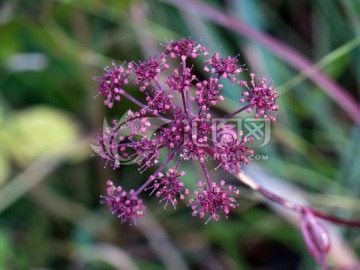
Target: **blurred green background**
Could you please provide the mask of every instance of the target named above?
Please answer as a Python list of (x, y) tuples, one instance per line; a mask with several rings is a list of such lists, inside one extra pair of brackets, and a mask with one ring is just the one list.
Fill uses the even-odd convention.
[[(273, 53), (273, 48), (264, 46), (251, 35), (242, 35), (201, 16), (210, 13), (204, 9), (197, 10), (193, 1), (94, 0), (1, 0), (0, 5), (0, 269), (230, 269), (318, 269), (305, 248), (299, 230), (247, 189), (243, 188), (239, 206), (229, 219), (204, 225), (204, 221), (192, 217), (190, 209), (183, 204), (175, 211), (169, 207), (165, 212), (156, 199), (143, 194), (148, 210), (147, 215), (137, 227), (121, 223), (103, 206), (99, 204), (99, 196), (105, 192), (105, 181), (109, 178), (129, 188), (136, 188), (151, 172), (139, 176), (136, 166), (125, 166), (120, 170), (104, 169), (104, 161), (92, 156), (90, 144), (96, 142), (95, 137), (105, 116), (109, 119), (126, 111), (131, 106), (126, 101), (110, 113), (102, 104), (102, 97), (95, 98), (97, 84), (92, 78), (102, 75), (102, 68), (115, 60), (119, 63), (123, 61), (141, 60), (155, 53), (168, 40), (192, 36), (213, 52), (220, 50), (222, 55), (240, 55), (240, 62), (246, 63), (249, 70), (272, 80), (281, 93), (278, 120), (273, 126), (271, 143), (259, 150), (259, 154), (268, 156), (267, 160), (253, 162), (281, 180), (305, 191), (302, 196), (319, 210), (342, 217), (360, 220), (360, 182), (360, 129), (353, 119), (360, 118), (344, 111), (337, 101), (329, 97), (329, 90), (310, 81), (307, 74), (298, 76), (302, 70), (292, 68), (286, 59)], [(251, 27), (269, 35), (293, 48), (321, 70), (348, 94), (353, 103), (359, 106), (360, 82), (360, 2), (356, 0), (237, 0), (213, 0), (202, 2), (243, 22), (246, 28)], [(360, 233), (354, 229), (341, 228), (340, 233), (355, 256), (360, 252)], [(195, 170), (190, 171), (184, 180), (190, 183), (199, 180)], [(236, 89), (227, 89), (225, 96), (237, 101)], [(233, 111), (238, 104), (228, 102), (225, 109)]]

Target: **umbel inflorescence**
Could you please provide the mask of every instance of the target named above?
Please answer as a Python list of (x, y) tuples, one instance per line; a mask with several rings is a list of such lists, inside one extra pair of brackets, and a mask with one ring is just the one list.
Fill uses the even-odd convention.
[[(253, 139), (234, 129), (230, 132), (216, 133), (214, 122), (218, 123), (237, 115), (243, 111), (254, 114), (254, 118), (262, 117), (266, 120), (275, 121), (275, 113), (278, 109), (277, 101), (278, 93), (274, 90), (273, 85), (264, 78), (258, 79), (251, 72), (248, 80), (239, 79), (239, 73), (248, 74), (238, 62), (238, 57), (221, 57), (219, 53), (210, 55), (206, 48), (191, 39), (182, 39), (164, 44), (164, 51), (145, 61), (132, 62), (118, 66), (114, 63), (105, 69), (104, 75), (97, 79), (99, 83), (97, 90), (105, 99), (104, 104), (111, 110), (125, 98), (136, 104), (137, 111), (129, 111), (124, 119), (114, 120), (112, 126), (105, 125), (98, 138), (98, 146), (92, 148), (116, 169), (131, 161), (138, 166), (141, 173), (153, 166), (155, 172), (136, 190), (125, 191), (121, 186), (115, 186), (109, 179), (107, 183), (108, 187), (106, 196), (102, 196), (101, 202), (108, 205), (114, 215), (118, 216), (122, 222), (135, 223), (137, 217), (143, 216), (145, 208), (139, 194), (144, 191), (156, 197), (166, 206), (170, 204), (175, 208), (179, 200), (188, 200), (186, 204), (191, 207), (193, 216), (219, 221), (221, 215), (228, 216), (231, 209), (237, 206), (235, 196), (240, 192), (233, 186), (227, 185), (223, 179), (210, 179), (209, 169), (221, 168), (232, 173), (238, 172), (243, 165), (249, 163), (249, 157), (255, 153), (247, 144)], [(238, 101), (239, 109), (229, 114), (218, 117), (211, 109), (224, 100), (223, 89), (230, 84), (234, 84), (243, 97)], [(182, 162), (188, 160), (197, 161), (204, 173), (194, 182), (195, 190), (190, 191), (180, 179), (186, 174), (180, 168)], [(137, 100), (138, 93), (133, 93), (135, 87), (144, 98)], [(167, 155), (163, 162), (160, 157), (161, 151)], [(211, 157), (211, 163), (206, 161)]]

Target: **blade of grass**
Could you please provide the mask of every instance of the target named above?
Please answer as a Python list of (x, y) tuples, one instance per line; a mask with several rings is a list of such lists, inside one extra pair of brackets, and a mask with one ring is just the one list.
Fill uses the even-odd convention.
[(145, 216), (138, 220), (138, 225), (140, 229), (146, 237), (148, 239), (149, 243), (153, 250), (161, 260), (167, 269), (171, 269), (188, 270), (187, 264), (185, 262), (177, 249), (171, 242), (166, 232), (159, 222), (148, 212)]
[(346, 145), (344, 149), (343, 153), (341, 157), (339, 174), (337, 178), (338, 182), (342, 183), (347, 186), (348, 186), (351, 191), (351, 194), (358, 197), (360, 190), (359, 184), (360, 166), (357, 165), (360, 163), (360, 146), (359, 142), (360, 138), (360, 129), (358, 126), (354, 126)]
[(81, 246), (74, 251), (72, 255), (73, 260), (78, 261), (84, 264), (91, 262), (98, 261), (102, 261), (107, 263), (114, 267), (114, 269), (118, 269), (139, 270), (138, 266), (136, 265), (135, 260), (131, 257), (129, 253), (122, 249), (113, 245), (102, 243), (98, 244), (94, 244), (83, 246)]
[(0, 189), (0, 213), (38, 184), (43, 180), (50, 174), (65, 160), (83, 153), (89, 151), (90, 140), (87, 138), (68, 147), (69, 148), (65, 148), (60, 152), (50, 153), (32, 164), (26, 168), (23, 172), (18, 175), (11, 181), (10, 181)]
[(334, 50), (319, 61), (313, 65), (307, 68), (297, 75), (279, 87), (279, 90), (282, 94), (299, 84), (306, 79), (311, 76), (312, 73), (322, 69), (334, 62), (338, 59), (344, 56), (354, 49), (360, 45), (360, 35)]

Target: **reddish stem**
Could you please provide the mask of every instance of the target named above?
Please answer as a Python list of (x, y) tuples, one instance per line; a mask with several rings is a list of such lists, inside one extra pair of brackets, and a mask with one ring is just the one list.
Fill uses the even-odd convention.
[(226, 119), (236, 115), (245, 110), (251, 106), (251, 104), (249, 104), (245, 106), (232, 113), (229, 114), (221, 118), (222, 119)]
[(347, 220), (337, 217), (331, 216), (310, 208), (307, 208), (312, 214), (319, 218), (329, 221), (333, 223), (347, 226), (352, 227), (360, 228), (360, 223), (359, 221)]
[(163, 120), (166, 123), (170, 122), (164, 117), (158, 114), (154, 114), (153, 111), (144, 104), (139, 101), (133, 97), (129, 94), (125, 92), (122, 95), (132, 102), (137, 105), (141, 108), (144, 109), (155, 116), (156, 117)]
[(208, 172), (204, 163), (204, 161), (200, 160), (199, 161), (200, 163), (206, 179), (208, 186), (209, 189), (211, 189), (211, 180)]
[(182, 143), (181, 141), (174, 151), (167, 159), (148, 179), (134, 194), (136, 196), (146, 188), (154, 179), (153, 177), (155, 176), (165, 168), (168, 164), (169, 163), (173, 160), (175, 156), (179, 151), (181, 149)]

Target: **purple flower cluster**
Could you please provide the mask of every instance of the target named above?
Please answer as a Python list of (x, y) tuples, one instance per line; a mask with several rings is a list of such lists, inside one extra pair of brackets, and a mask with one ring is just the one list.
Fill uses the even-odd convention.
[(107, 190), (107, 196), (102, 196), (101, 203), (106, 204), (111, 210), (113, 215), (115, 215), (120, 219), (122, 223), (128, 221), (132, 222), (136, 225), (136, 217), (142, 217), (146, 208), (142, 203), (142, 200), (137, 197), (134, 190), (131, 190), (128, 195), (126, 191), (123, 190), (121, 186), (115, 187), (114, 185), (109, 179), (107, 182), (108, 187)]
[(242, 94), (244, 98), (240, 99), (240, 103), (249, 103), (250, 107), (246, 111), (251, 112), (255, 107), (255, 112), (256, 112), (254, 117), (257, 118), (261, 115), (264, 115), (265, 118), (275, 121), (277, 119), (273, 116), (273, 112), (278, 110), (278, 106), (276, 103), (278, 97), (278, 93), (274, 90), (272, 85), (267, 82), (266, 78), (261, 78), (263, 79), (255, 81), (255, 73), (250, 73), (251, 80), (249, 87), (247, 82), (242, 80), (238, 83), (241, 85), (246, 87), (247, 91), (243, 92)]
[(183, 176), (185, 175), (185, 171), (178, 172), (176, 167), (168, 169), (165, 177), (160, 171), (157, 175), (151, 177), (154, 182), (153, 186), (146, 188), (148, 189), (152, 189), (150, 195), (155, 192), (155, 196), (161, 198), (160, 202), (165, 201), (165, 209), (169, 200), (175, 209), (178, 203), (177, 200), (178, 196), (180, 200), (184, 200), (185, 197), (184, 194), (187, 195), (189, 194), (189, 189), (185, 189), (183, 195), (184, 183), (179, 181), (179, 177)]
[[(275, 113), (278, 109), (276, 102), (278, 95), (264, 77), (258, 81), (251, 72), (249, 83), (238, 78), (240, 73), (244, 72), (244, 67), (238, 64), (238, 57), (222, 57), (216, 52), (211, 58), (205, 47), (190, 39), (181, 39), (167, 43), (163, 52), (146, 61), (134, 62), (117, 66), (114, 62), (111, 68), (105, 68), (105, 74), (98, 79), (99, 85), (97, 89), (100, 95), (105, 98), (104, 105), (111, 108), (124, 97), (134, 103), (139, 109), (135, 112), (129, 111), (125, 120), (119, 119), (99, 132), (98, 147), (93, 147), (95, 151), (115, 168), (119, 168), (126, 161), (133, 159), (133, 163), (138, 164), (140, 173), (152, 167), (157, 168), (142, 186), (128, 195), (121, 187), (116, 188), (109, 181), (108, 195), (102, 199), (121, 220), (133, 222), (135, 218), (143, 215), (144, 208), (137, 196), (144, 190), (148, 190), (167, 205), (169, 201), (174, 207), (178, 204), (177, 199), (184, 200), (190, 192), (179, 179), (186, 174), (178, 169), (185, 160), (195, 160), (201, 167), (206, 181), (198, 184), (199, 191), (194, 191), (188, 205), (192, 208), (194, 216), (202, 218), (209, 214), (210, 219), (219, 220), (221, 212), (227, 217), (231, 209), (236, 207), (236, 201), (234, 197), (239, 192), (221, 180), (217, 183), (210, 180), (209, 172), (205, 165), (206, 156), (212, 156), (215, 161), (214, 168), (221, 167), (230, 172), (237, 173), (244, 164), (249, 164), (249, 158), (254, 152), (247, 146), (252, 137), (245, 137), (241, 131), (232, 135), (226, 134), (220, 138), (214, 136), (213, 118), (218, 117), (212, 108), (225, 99), (221, 92), (227, 84), (237, 85), (243, 97), (240, 101), (238, 110), (221, 118), (225, 120), (238, 114), (243, 111), (254, 112), (256, 118), (262, 116), (267, 120), (275, 121)], [(137, 100), (129, 89), (137, 88), (140, 95), (144, 95), (143, 101)], [(197, 63), (190, 67), (189, 58), (204, 58), (202, 66)], [(160, 153), (162, 149), (166, 154), (166, 159), (160, 163)]]
[(190, 199), (189, 204), (193, 210), (192, 215), (197, 217), (197, 215), (201, 218), (205, 218), (205, 214), (209, 214), (210, 216), (206, 222), (207, 223), (212, 219), (216, 220), (216, 221), (220, 220), (219, 212), (223, 212), (226, 218), (227, 218), (231, 209), (237, 207), (236, 199), (230, 196), (239, 195), (239, 191), (230, 185), (225, 188), (225, 181), (221, 180), (219, 185), (213, 181), (209, 187), (207, 183), (199, 182), (197, 186), (198, 186), (199, 191), (193, 191), (196, 198)]

